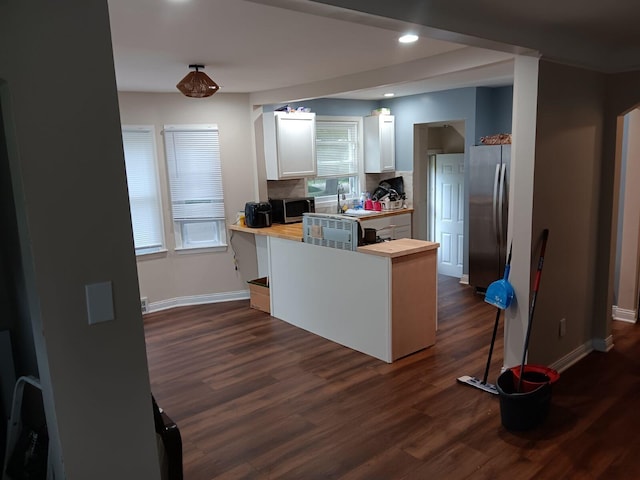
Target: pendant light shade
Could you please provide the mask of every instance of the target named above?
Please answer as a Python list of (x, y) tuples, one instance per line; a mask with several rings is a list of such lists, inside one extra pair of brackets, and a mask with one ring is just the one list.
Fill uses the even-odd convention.
[(188, 67), (196, 70), (186, 75), (176, 86), (179, 91), (188, 97), (199, 98), (209, 97), (219, 90), (219, 86), (209, 77), (203, 72), (199, 71), (199, 69), (204, 69), (204, 65), (197, 64), (193, 64)]

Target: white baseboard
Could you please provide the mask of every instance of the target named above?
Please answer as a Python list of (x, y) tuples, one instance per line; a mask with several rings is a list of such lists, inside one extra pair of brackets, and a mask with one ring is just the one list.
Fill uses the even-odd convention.
[(604, 339), (595, 338), (586, 342), (571, 352), (549, 366), (559, 372), (561, 372), (567, 369), (585, 357), (593, 351), (606, 352), (610, 351), (613, 347), (613, 338), (611, 335)]
[(630, 323), (637, 323), (637, 311), (633, 310), (625, 309), (618, 307), (614, 305), (612, 308), (612, 318), (615, 320), (622, 321)]
[(198, 295), (180, 297), (148, 303), (148, 312), (150, 313), (177, 307), (213, 303), (250, 299), (250, 295), (249, 290), (242, 290), (244, 291), (239, 291)]
[(463, 274), (461, 278), (459, 283), (465, 285), (469, 285), (469, 275), (467, 274)]
[(561, 372), (567, 369), (585, 357), (594, 350), (593, 341), (587, 341), (582, 345), (572, 351), (549, 366), (551, 368), (559, 372)]
[(592, 343), (594, 350), (601, 352), (608, 352), (614, 347), (612, 334), (607, 337), (603, 339), (597, 338), (592, 339)]

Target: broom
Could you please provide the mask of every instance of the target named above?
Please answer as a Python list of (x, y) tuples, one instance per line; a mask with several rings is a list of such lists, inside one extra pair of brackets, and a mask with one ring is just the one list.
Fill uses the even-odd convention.
[(514, 296), (514, 289), (508, 281), (512, 251), (512, 246), (511, 244), (503, 278), (490, 284), (485, 294), (485, 302), (496, 306), (497, 308), (490, 348), (485, 370), (483, 380), (470, 376), (463, 376), (458, 378), (457, 381), (493, 394), (499, 394), (494, 384), (487, 383), (488, 375), (498, 327), (500, 315), (503, 310), (509, 307)]

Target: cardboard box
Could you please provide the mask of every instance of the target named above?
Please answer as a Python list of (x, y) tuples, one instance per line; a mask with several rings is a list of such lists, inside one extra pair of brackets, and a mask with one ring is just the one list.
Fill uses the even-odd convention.
[(270, 314), (270, 298), (268, 277), (262, 277), (248, 282), (250, 291), (250, 307)]

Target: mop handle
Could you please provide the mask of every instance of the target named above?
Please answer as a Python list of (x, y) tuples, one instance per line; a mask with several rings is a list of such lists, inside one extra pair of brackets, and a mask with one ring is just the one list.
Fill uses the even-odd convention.
[(510, 271), (510, 266), (512, 254), (512, 244), (510, 244), (510, 248), (507, 260), (505, 267), (503, 279), (506, 280), (504, 281), (508, 280)]
[(538, 291), (540, 282), (544, 259), (546, 247), (549, 232), (548, 228), (543, 231), (543, 241), (535, 279), (533, 288), (535, 293)]
[(524, 374), (524, 369), (530, 336), (531, 328), (535, 307), (537, 295), (539, 287), (546, 248), (547, 241), (549, 233), (549, 229), (544, 229), (542, 244), (533, 290), (533, 294), (530, 308), (528, 324), (526, 334), (520, 371), (520, 375), (516, 392), (521, 392), (521, 387)]

